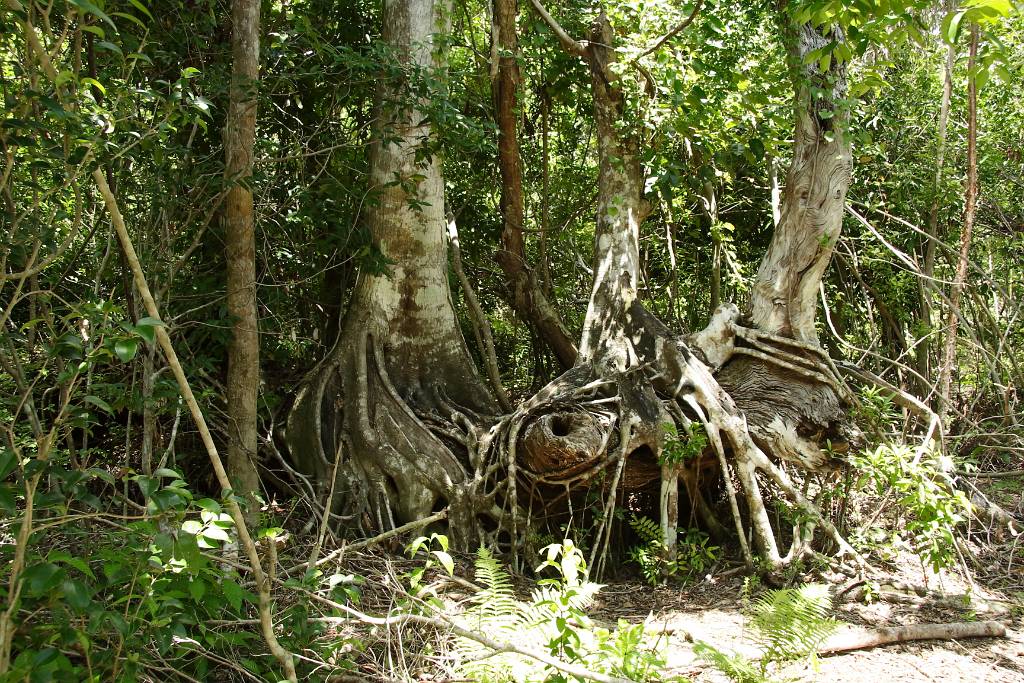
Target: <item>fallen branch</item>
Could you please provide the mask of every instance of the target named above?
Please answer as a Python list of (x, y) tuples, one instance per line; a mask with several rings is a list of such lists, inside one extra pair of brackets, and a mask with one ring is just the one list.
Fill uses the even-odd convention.
[(965, 638), (988, 637), (1006, 637), (1006, 628), (1002, 623), (994, 621), (964, 622), (932, 624), (916, 624), (867, 630), (856, 628), (845, 630), (829, 638), (818, 650), (818, 654), (829, 654), (871, 648), (889, 644), (925, 640), (956, 640)]

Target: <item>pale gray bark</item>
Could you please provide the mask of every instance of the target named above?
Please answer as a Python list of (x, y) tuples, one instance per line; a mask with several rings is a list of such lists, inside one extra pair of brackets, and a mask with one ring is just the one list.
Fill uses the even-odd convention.
[(472, 496), (467, 492), (469, 435), (481, 427), (482, 416), (498, 413), (498, 405), (475, 369), (458, 324), (449, 287), (443, 179), (423, 101), (415, 101), (408, 81), (445, 66), (436, 39), (446, 33), (450, 6), (446, 0), (388, 0), (384, 3), (383, 38), (404, 70), (402, 81), (381, 81), (378, 92), (378, 113), (370, 162), (370, 183), (375, 199), (363, 214), (375, 243), (390, 264), (387, 273), (360, 273), (334, 350), (301, 386), (288, 420), (288, 440), (292, 458), (305, 471), (316, 475), (325, 492), (329, 487), (336, 452), (343, 455), (336, 488), (335, 507), (355, 515), (359, 526), (366, 532), (380, 531), (427, 516), (440, 506), (449, 505), (453, 542), (466, 545), (474, 527)]

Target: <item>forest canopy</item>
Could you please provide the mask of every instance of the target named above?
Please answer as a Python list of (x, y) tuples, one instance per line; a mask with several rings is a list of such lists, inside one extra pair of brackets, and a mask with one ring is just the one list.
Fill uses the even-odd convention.
[[(512, 680), (663, 680), (655, 654), (632, 660), (644, 630), (579, 636), (594, 580), (698, 581), (725, 561), (773, 586), (791, 583), (814, 565), (864, 580), (903, 549), (930, 571), (971, 575), (983, 562), (979, 534), (1020, 534), (1022, 335), (1018, 291), (1024, 284), (1024, 11), (1012, 0), (923, 1), (543, 0), (4, 0), (0, 18), (0, 416), (1, 680), (274, 680), (348, 674), (385, 642), (332, 630), (345, 621), (386, 630), (399, 623), (455, 638), (443, 674), (501, 681), (495, 669), (472, 669), (478, 649), (527, 657), (485, 627), (515, 600), (505, 570), (548, 577), (532, 607), (555, 629), (540, 673), (504, 673)], [(339, 564), (358, 549), (398, 549), (407, 542), (417, 566), (392, 585)], [(477, 551), (474, 606), (454, 617), (430, 580)], [(825, 638), (824, 604), (807, 591), (765, 597), (756, 610), (794, 609)], [(359, 598), (375, 584), (399, 606), (378, 618)], [(386, 675), (410, 681), (421, 674), (391, 666)]]

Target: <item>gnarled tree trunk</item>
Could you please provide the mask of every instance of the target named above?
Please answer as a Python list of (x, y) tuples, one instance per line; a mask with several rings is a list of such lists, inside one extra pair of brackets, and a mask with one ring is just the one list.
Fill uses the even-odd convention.
[(361, 272), (335, 348), (301, 387), (289, 418), (288, 435), (292, 458), (328, 490), (338, 460), (334, 510), (354, 515), (364, 531), (378, 530), (421, 518), (450, 504), (453, 534), (471, 533), (474, 498), (464, 489), (470, 476), (467, 444), (489, 415), (497, 412), (497, 404), (478, 375), (459, 329), (449, 288), (443, 182), (440, 161), (430, 149), (432, 131), (423, 110), (427, 102), (412, 100), (410, 82), (444, 66), (434, 38), (445, 33), (449, 7), (445, 0), (385, 0), (383, 38), (403, 68), (401, 81), (383, 81), (379, 87), (377, 122), (371, 156), (370, 184), (375, 197), (364, 214), (374, 241), (391, 264), (387, 273)]
[(839, 29), (817, 28), (808, 24), (786, 28), (790, 67), (795, 84), (795, 128), (793, 158), (786, 179), (781, 216), (759, 269), (752, 292), (750, 314), (752, 326), (762, 335), (739, 340), (732, 359), (717, 376), (720, 382), (747, 417), (751, 433), (765, 451), (813, 470), (829, 467), (832, 457), (820, 447), (828, 441), (834, 450), (844, 450), (853, 435), (843, 402), (844, 390), (819, 344), (815, 326), (819, 288), (841, 230), (852, 164), (847, 125), (845, 63), (834, 60), (823, 71), (818, 60), (806, 61), (809, 53), (844, 39)]

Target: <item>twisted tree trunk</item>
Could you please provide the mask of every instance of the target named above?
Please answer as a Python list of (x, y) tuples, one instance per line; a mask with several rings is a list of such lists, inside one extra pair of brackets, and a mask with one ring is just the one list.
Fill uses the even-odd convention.
[[(834, 452), (845, 450), (856, 434), (846, 415), (843, 389), (819, 344), (815, 325), (819, 287), (841, 231), (845, 199), (850, 180), (852, 162), (847, 130), (849, 115), (844, 101), (846, 94), (846, 64), (835, 59), (823, 70), (819, 60), (806, 60), (809, 53), (845, 39), (839, 28), (817, 28), (807, 24), (786, 27), (790, 66), (795, 86), (795, 120), (793, 159), (786, 178), (780, 219), (758, 271), (751, 297), (750, 316), (753, 328), (772, 337), (745, 340), (736, 347), (736, 356), (717, 376), (747, 418), (753, 436), (763, 450), (812, 470), (829, 467)], [(821, 445), (830, 442), (831, 452), (822, 451)], [(778, 351), (783, 351), (785, 360), (780, 364)]]

